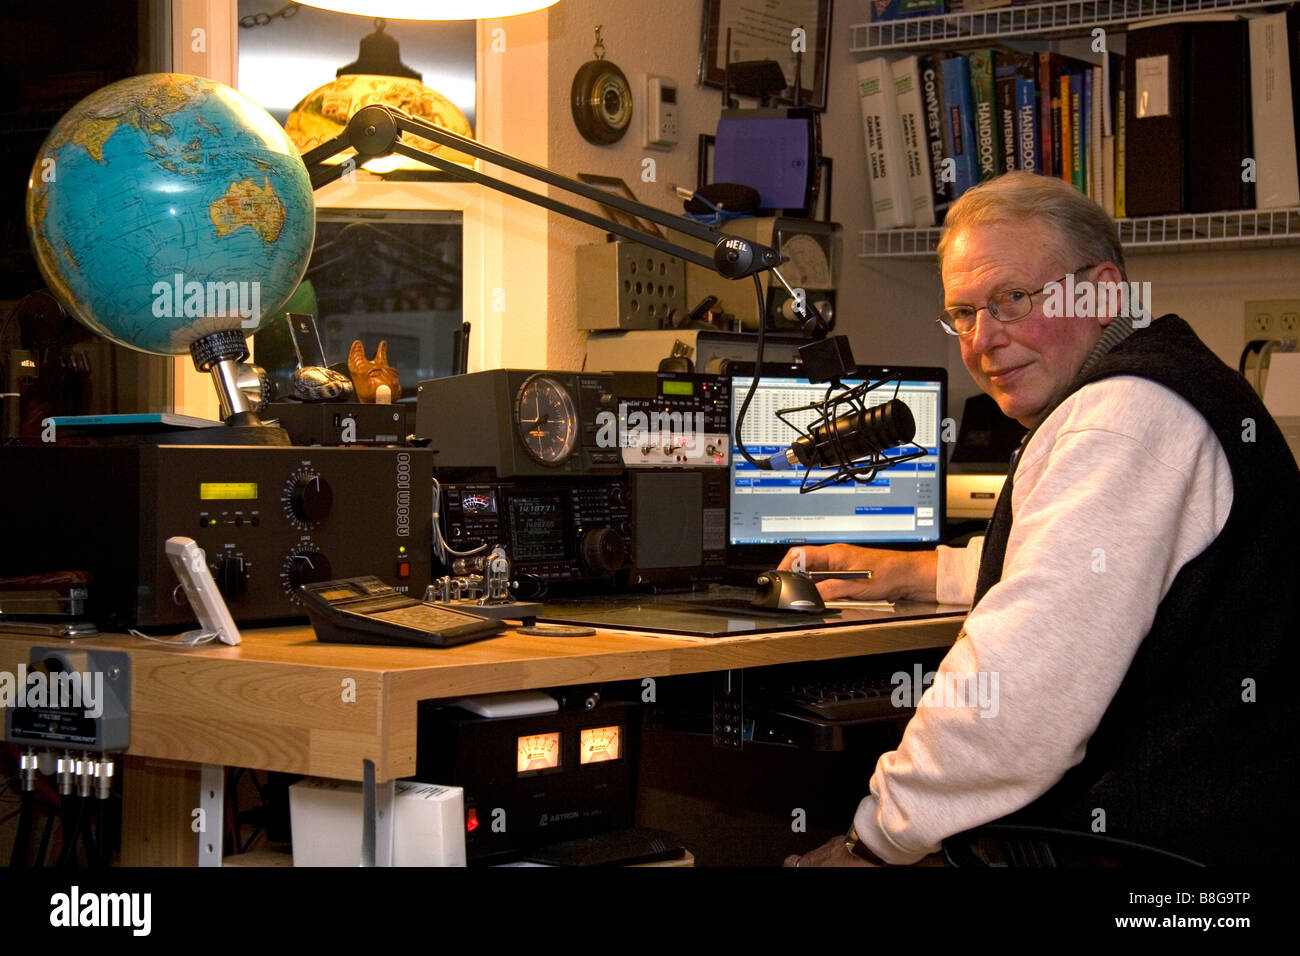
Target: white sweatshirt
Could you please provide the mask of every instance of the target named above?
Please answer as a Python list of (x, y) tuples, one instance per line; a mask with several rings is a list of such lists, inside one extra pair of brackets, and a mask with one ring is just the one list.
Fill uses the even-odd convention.
[[(945, 837), (999, 818), (1033, 802), (1083, 759), (1086, 745), (1119, 686), (1179, 569), (1213, 542), (1226, 522), (1232, 501), (1231, 473), (1223, 448), (1203, 417), (1177, 394), (1147, 379), (1117, 375), (1077, 390), (1050, 414), (1023, 452), (1015, 473), (1010, 531), (1002, 576), (970, 614), (895, 750), (882, 755), (855, 816), (855, 832), (882, 860), (910, 864), (937, 850)], [(939, 548), (938, 595), (942, 602), (969, 603), (973, 596), (982, 538), (963, 549)]]

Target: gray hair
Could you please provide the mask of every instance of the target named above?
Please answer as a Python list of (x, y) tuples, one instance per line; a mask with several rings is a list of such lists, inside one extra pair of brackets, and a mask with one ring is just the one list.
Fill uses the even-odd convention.
[(1098, 204), (1062, 180), (1025, 171), (1013, 171), (967, 190), (948, 210), (938, 246), (941, 273), (947, 248), (956, 233), (973, 226), (1039, 221), (1047, 226), (1052, 236), (1051, 250), (1064, 267), (1113, 261), (1126, 281), (1124, 256), (1115, 223)]

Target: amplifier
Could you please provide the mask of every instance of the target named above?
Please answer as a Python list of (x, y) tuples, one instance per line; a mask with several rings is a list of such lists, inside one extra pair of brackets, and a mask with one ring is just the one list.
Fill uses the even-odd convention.
[(621, 473), (623, 465), (616, 439), (617, 411), (612, 375), (506, 369), (495, 369), (421, 382), (418, 387), (416, 435), (429, 441), (437, 454), (436, 463), (441, 476), (451, 469), (463, 475), (501, 478), (609, 474)]
[(433, 453), (425, 449), (180, 446), (121, 447), (13, 447), (0, 450), (0, 499), (6, 503), (6, 538), (20, 544), (0, 553), (0, 573), (12, 575), (66, 569), (91, 571), (89, 614), (108, 627), (161, 627), (193, 624), (191, 610), (164, 553), (164, 542), (175, 534), (193, 538), (202, 549), (234, 619), (240, 623), (303, 616), (296, 588), (303, 583), (371, 574), (419, 598), (430, 580)]
[(633, 371), (614, 372), (614, 386), (618, 399), (618, 443), (623, 463), (627, 468), (729, 467), (730, 378), (719, 375)]

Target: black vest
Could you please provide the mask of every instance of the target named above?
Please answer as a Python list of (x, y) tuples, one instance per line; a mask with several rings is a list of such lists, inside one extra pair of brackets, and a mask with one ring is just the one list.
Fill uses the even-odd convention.
[[(1138, 841), (1213, 864), (1300, 864), (1295, 788), (1300, 777), (1296, 756), (1300, 740), (1300, 688), (1293, 673), (1300, 607), (1296, 602), (1300, 572), (1300, 471), (1276, 424), (1245, 380), (1210, 352), (1181, 318), (1169, 314), (1130, 335), (1072, 384), (1066, 394), (1107, 376), (1134, 375), (1152, 380), (1179, 394), (1204, 417), (1220, 441), (1231, 470), (1234, 497), (1226, 525), (1210, 546), (1180, 569), (1124, 679), (1088, 743), (1084, 759), (1039, 799), (1007, 820), (1093, 832), (1097, 809), (1105, 811), (1105, 835)], [(999, 498), (984, 545), (974, 603), (1000, 580), (1011, 521), (1014, 468)], [(1078, 653), (1089, 654), (1089, 634), (1078, 634)], [(1142, 475), (1134, 475), (1133, 494), (1142, 494)]]

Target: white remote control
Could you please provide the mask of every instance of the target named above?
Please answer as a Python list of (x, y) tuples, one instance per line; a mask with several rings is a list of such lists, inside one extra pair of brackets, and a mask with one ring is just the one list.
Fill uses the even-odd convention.
[(182, 643), (194, 643), (203, 636), (215, 633), (224, 644), (237, 645), (242, 639), (207, 565), (204, 553), (190, 537), (176, 536), (166, 540), (165, 552), (176, 574), (184, 588), (190, 604), (202, 628), (198, 630), (185, 632), (181, 637)]

